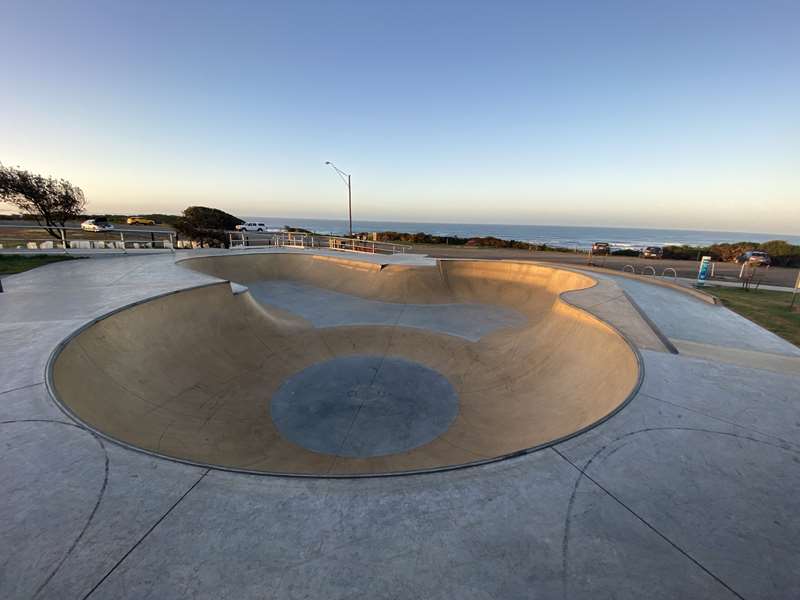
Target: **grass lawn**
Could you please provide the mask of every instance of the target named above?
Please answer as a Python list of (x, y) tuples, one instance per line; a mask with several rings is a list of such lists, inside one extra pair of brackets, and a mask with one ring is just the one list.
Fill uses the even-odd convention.
[(61, 255), (43, 255), (0, 255), (0, 275), (7, 275), (21, 272), (41, 266), (50, 263), (74, 259), (72, 257)]
[[(711, 293), (719, 298), (723, 305), (755, 322), (796, 345), (800, 347), (800, 312), (792, 312), (789, 307), (792, 299), (792, 293), (761, 290), (754, 290), (746, 291), (742, 288), (724, 287), (715, 287)], [(795, 310), (800, 304), (800, 293), (795, 304)]]

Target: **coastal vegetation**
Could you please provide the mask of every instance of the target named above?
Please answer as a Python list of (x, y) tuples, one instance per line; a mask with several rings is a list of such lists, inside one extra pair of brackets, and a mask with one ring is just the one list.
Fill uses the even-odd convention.
[[(410, 244), (441, 244), (470, 247), (499, 248), (510, 248), (537, 251), (576, 252), (575, 248), (560, 247), (515, 240), (501, 239), (493, 236), (477, 237), (441, 236), (433, 235), (422, 232), (416, 233), (405, 233), (390, 231), (384, 231), (373, 234), (375, 241)], [(359, 235), (372, 236), (372, 233), (363, 233)]]
[(64, 227), (68, 221), (74, 219), (81, 214), (85, 207), (85, 198), (82, 190), (65, 179), (56, 179), (32, 173), (25, 170), (0, 164), (0, 201), (12, 204), (25, 213), (29, 214), (49, 235), (56, 239), (61, 239), (61, 233), (57, 227)]
[(219, 209), (199, 206), (193, 206), (183, 210), (183, 216), (175, 220), (174, 227), (177, 232), (190, 240), (198, 242), (201, 248), (205, 245), (211, 247), (228, 247), (229, 243), (227, 232), (232, 230), (238, 225), (244, 222), (240, 219)]

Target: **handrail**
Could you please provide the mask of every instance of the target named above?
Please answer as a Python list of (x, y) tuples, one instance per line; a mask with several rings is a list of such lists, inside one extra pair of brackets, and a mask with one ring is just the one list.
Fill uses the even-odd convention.
[(231, 249), (242, 249), (269, 246), (297, 248), (320, 248), (325, 247), (337, 251), (376, 254), (403, 254), (412, 247), (407, 245), (353, 238), (290, 232), (283, 232), (268, 236), (258, 236), (250, 237), (247, 232), (229, 232), (229, 245)]
[[(94, 249), (107, 250), (120, 250), (125, 253), (129, 248), (136, 249), (145, 248), (156, 249), (158, 244), (165, 250), (175, 250), (176, 236), (174, 230), (116, 229), (107, 229), (96, 231), (85, 230), (80, 227), (66, 226), (46, 226), (39, 224), (19, 225), (15, 224), (7, 225), (0, 220), (0, 249), (6, 241), (23, 243), (26, 250), (43, 250), (60, 249), (67, 253), (71, 250), (90, 250)], [(47, 238), (30, 236), (16, 237), (1, 234), (3, 229), (20, 229), (24, 230), (39, 229), (45, 230), (50, 229), (60, 232), (60, 239), (51, 237)], [(138, 235), (150, 234), (150, 239), (126, 239), (125, 233)], [(81, 231), (84, 237), (68, 239), (67, 231)], [(18, 244), (10, 249), (15, 250), (19, 248)], [(162, 236), (162, 239), (156, 239), (156, 235)]]

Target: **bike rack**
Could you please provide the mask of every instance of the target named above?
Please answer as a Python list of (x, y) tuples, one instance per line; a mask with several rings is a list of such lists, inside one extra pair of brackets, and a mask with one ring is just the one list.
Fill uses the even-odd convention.
[(632, 274), (635, 274), (635, 269), (633, 265), (625, 265), (623, 268), (623, 272), (627, 272), (628, 268)]
[(667, 271), (671, 271), (674, 278), (677, 279), (677, 273), (675, 269), (670, 267), (671, 268), (665, 268), (662, 272), (662, 277), (666, 276)]
[(643, 275), (647, 274), (644, 272), (649, 269), (649, 270), (653, 272), (650, 275), (654, 277), (656, 276), (656, 272), (654, 267), (650, 266), (647, 266), (642, 269), (642, 275)]

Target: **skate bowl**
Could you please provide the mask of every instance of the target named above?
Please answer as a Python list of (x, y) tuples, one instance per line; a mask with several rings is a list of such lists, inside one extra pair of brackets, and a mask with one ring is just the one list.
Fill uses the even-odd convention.
[(638, 353), (614, 328), (569, 302), (573, 294), (592, 294), (596, 281), (585, 274), (539, 264), (498, 261), (442, 261), (430, 266), (396, 265), (298, 253), (263, 253), (200, 257), (182, 261), (182, 266), (220, 278), (220, 282), (168, 294), (123, 308), (83, 327), (55, 349), (48, 368), (48, 388), (63, 408), (99, 434), (133, 448), (179, 461), (246, 472), (306, 476), (369, 476), (433, 471), (483, 463), (533, 451), (584, 431), (613, 414), (635, 393), (641, 377)]

